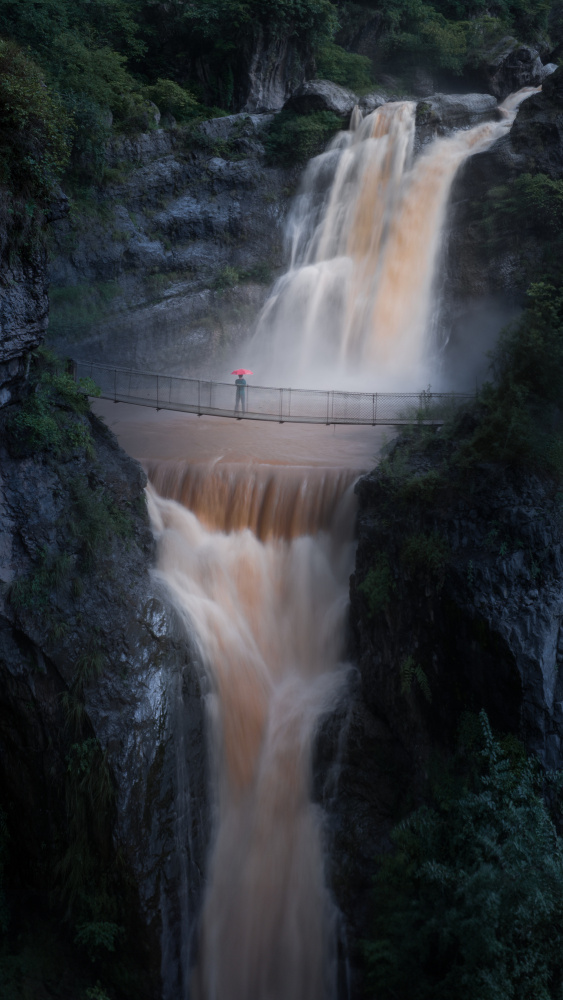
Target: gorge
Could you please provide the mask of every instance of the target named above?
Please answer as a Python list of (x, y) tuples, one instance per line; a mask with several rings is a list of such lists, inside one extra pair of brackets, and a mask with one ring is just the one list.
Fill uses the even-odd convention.
[[(38, 241), (12, 268), (3, 307), (1, 440), (1, 623), (0, 810), (7, 913), (0, 983), (7, 997), (178, 1000), (350, 1000), (409, 995), (416, 935), (399, 930), (399, 959), (393, 959), (402, 896), (383, 885), (398, 920), (377, 925), (374, 888), (397, 841), (397, 823), (424, 815), (455, 816), (459, 781), (477, 793), (480, 771), (471, 771), (472, 754), (500, 754), (513, 783), (495, 803), (499, 819), (526, 768), (561, 768), (563, 575), (558, 461), (559, 397), (539, 376), (558, 369), (559, 301), (543, 284), (524, 308), (530, 341), (500, 339), (495, 385), (437, 430), (414, 425), (396, 442), (377, 429), (268, 427), (91, 402), (52, 355), (30, 354), (45, 332), (45, 254)], [(173, 305), (177, 318), (162, 333), (161, 371), (170, 366), (185, 335), (182, 370), (229, 369), (242, 358), (277, 384), (413, 387), (446, 383), (453, 369), (448, 351), (464, 301), (459, 271), (477, 255), (479, 216), (466, 185), (472, 176), (487, 193), (494, 177), (503, 225), (514, 222), (497, 188), (548, 164), (550, 183), (559, 182), (563, 92), (560, 71), (497, 104), (490, 94), (369, 102), (310, 164), (288, 217), (289, 268), (271, 291), (223, 272), (255, 268), (225, 242), (218, 256), (227, 288), (186, 286)], [(180, 161), (193, 188), (189, 198), (160, 210), (179, 240), (201, 223), (194, 245), (170, 248), (180, 269), (205, 256), (207, 220), (275, 169), (280, 190), (289, 173), (262, 164), (266, 120), (209, 119), (246, 157), (230, 159), (197, 152), (189, 162), (174, 159), (182, 133), (157, 131), (135, 141), (139, 157), (160, 144), (169, 160), (165, 170), (155, 157), (137, 167), (130, 194), (144, 181), (167, 184)], [(158, 357), (160, 310), (151, 306), (150, 336), (122, 311), (80, 342), (54, 334), (50, 342), (109, 360)], [(267, 202), (265, 191), (228, 223), (262, 233), (254, 255), (276, 243), (290, 195)], [(540, 769), (527, 794), (552, 855), (552, 926), (558, 927), (559, 807), (539, 800)], [(484, 976), (497, 983), (517, 975), (483, 949), (475, 966), (456, 943), (448, 970), (461, 968), (482, 1000)], [(85, 258), (60, 242), (70, 223), (61, 204), (53, 210), (56, 268), (75, 279)], [(431, 947), (415, 959), (422, 997), (438, 996), (445, 974)], [(526, 998), (542, 985), (555, 998), (562, 967), (554, 948), (539, 970), (527, 971)], [(230, 297), (236, 331), (220, 338), (203, 321), (212, 298), (220, 311)], [(543, 955), (551, 934), (531, 923), (535, 954)], [(143, 310), (141, 282), (131, 255), (127, 280)], [(490, 933), (498, 954), (511, 950), (499, 922)], [(544, 892), (543, 857), (533, 863), (536, 893)], [(519, 251), (535, 246), (534, 267), (544, 246), (533, 231)], [(446, 864), (445, 847), (416, 877)], [(315, 84), (303, 84), (293, 100), (309, 99)], [(466, 736), (483, 710), (480, 735)], [(460, 729), (465, 733), (461, 764), (456, 749)], [(490, 265), (467, 275), (477, 285)], [(14, 244), (7, 218), (3, 247)], [(514, 921), (515, 951), (525, 949)], [(162, 254), (155, 238), (145, 253)]]

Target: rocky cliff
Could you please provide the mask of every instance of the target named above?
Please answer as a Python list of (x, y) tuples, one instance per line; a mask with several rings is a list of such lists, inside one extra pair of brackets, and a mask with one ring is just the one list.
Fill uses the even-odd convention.
[(205, 367), (220, 348), (245, 337), (266, 296), (269, 285), (282, 260), (283, 221), (297, 172), (266, 166), (262, 138), (272, 116), (239, 114), (205, 122), (196, 129), (178, 128), (114, 140), (109, 151), (105, 183), (80, 192), (72, 203), (69, 217), (53, 226), (52, 259), (50, 264), (52, 313), (49, 340), (58, 349), (73, 350), (85, 358), (110, 358), (117, 363), (175, 371)]
[(44, 228), (51, 217), (64, 226), (64, 199), (25, 227), (16, 211), (4, 220), (1, 239), (4, 284), (0, 307), (0, 670), (3, 695), (0, 711), (0, 854), (5, 873), (0, 883), (0, 925), (8, 931), (0, 974), (0, 993), (11, 1000), (32, 989), (29, 995), (58, 997), (74, 995), (109, 978), (120, 997), (176, 998), (187, 983), (191, 932), (197, 913), (206, 843), (207, 803), (204, 713), (197, 657), (151, 571), (155, 554), (143, 492), (147, 480), (139, 466), (124, 454), (104, 426), (89, 413), (86, 401), (59, 363), (32, 353), (45, 335), (48, 311)]
[[(530, 97), (521, 105), (511, 131), (487, 151), (470, 158), (459, 173), (452, 190), (448, 243), (444, 263), (445, 325), (451, 332), (450, 346), (456, 363), (458, 345), (472, 341), (482, 357), (502, 326), (520, 310), (527, 285), (539, 275), (549, 273), (560, 254), (556, 244), (558, 222), (555, 213), (556, 197), (548, 183), (563, 178), (563, 75), (560, 69), (545, 79), (541, 92)], [(468, 361), (471, 368), (469, 386), (477, 371), (473, 360)]]

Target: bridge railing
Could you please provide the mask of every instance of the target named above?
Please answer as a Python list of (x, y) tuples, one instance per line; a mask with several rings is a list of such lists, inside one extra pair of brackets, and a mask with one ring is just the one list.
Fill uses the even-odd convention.
[(374, 393), (268, 387), (249, 384), (245, 390), (245, 409), (236, 411), (236, 388), (233, 382), (228, 383), (128, 369), (87, 361), (74, 361), (75, 378), (89, 377), (98, 385), (103, 398), (161, 409), (250, 419), (329, 424), (405, 424), (417, 420), (427, 423), (441, 423), (445, 411), (473, 397), (469, 394), (424, 392), (418, 393)]

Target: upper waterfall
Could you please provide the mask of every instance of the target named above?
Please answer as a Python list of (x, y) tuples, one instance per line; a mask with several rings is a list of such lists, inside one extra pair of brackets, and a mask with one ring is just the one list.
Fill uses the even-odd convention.
[(327, 151), (310, 162), (287, 223), (291, 266), (278, 281), (262, 312), (250, 348), (255, 369), (260, 371), (262, 383), (350, 388), (372, 387), (375, 381), (379, 390), (418, 389), (436, 376), (436, 358), (440, 344), (436, 329), (439, 298), (436, 281), (448, 198), (456, 172), (466, 158), (491, 146), (511, 125), (519, 105), (535, 89), (528, 87), (509, 97), (499, 108), (499, 119), (434, 140), (413, 160), (416, 103), (407, 101), (386, 104), (363, 119), (357, 110), (352, 116), (349, 130), (337, 134)]

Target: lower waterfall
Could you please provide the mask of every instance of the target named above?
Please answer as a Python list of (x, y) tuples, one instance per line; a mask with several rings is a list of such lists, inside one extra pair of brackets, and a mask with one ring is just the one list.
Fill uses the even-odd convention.
[(150, 465), (149, 507), (158, 545), (158, 572), (198, 646), (212, 685), (209, 708), (213, 741), (211, 753), (215, 774), (216, 820), (190, 995), (196, 1000), (333, 1000), (336, 987), (335, 911), (325, 884), (320, 816), (310, 800), (311, 746), (317, 722), (337, 696), (345, 671), (342, 661), (349, 577), (353, 564), (353, 471), (336, 469), (297, 470), (281, 466), (187, 466), (183, 463), (155, 462)]

